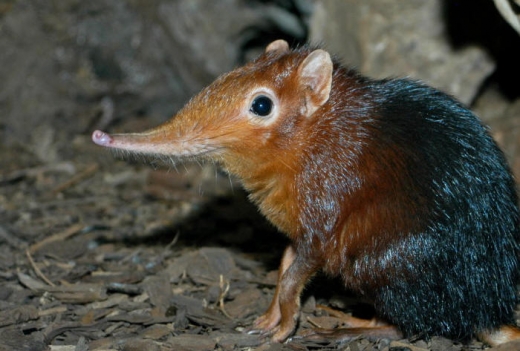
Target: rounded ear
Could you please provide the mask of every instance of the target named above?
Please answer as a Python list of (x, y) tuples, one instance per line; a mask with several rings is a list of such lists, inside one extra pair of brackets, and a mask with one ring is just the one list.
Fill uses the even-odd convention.
[(312, 115), (316, 110), (328, 101), (330, 94), (332, 82), (333, 64), (329, 53), (323, 50), (319, 49), (310, 53), (300, 65), (298, 69), (298, 77), (300, 89), (304, 96), (304, 104), (302, 107), (302, 113), (308, 117)]
[(272, 51), (278, 51), (281, 53), (289, 51), (289, 47), (288, 43), (284, 40), (277, 40), (272, 42), (266, 47), (265, 51), (266, 53)]

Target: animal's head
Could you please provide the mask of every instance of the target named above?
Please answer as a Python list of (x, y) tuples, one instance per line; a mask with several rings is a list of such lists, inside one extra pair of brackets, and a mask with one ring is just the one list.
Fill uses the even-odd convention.
[(254, 61), (220, 77), (194, 97), (172, 119), (161, 125), (146, 132), (126, 134), (109, 134), (99, 131), (93, 132), (92, 139), (97, 145), (124, 150), (131, 152), (172, 158), (194, 157), (207, 158), (222, 162), (225, 167), (233, 173), (243, 173), (254, 164), (261, 164), (277, 157), (277, 154), (284, 153), (296, 140), (302, 129), (312, 120), (316, 111), (328, 101), (331, 89), (333, 65), (330, 55), (322, 49), (313, 50), (305, 48), (292, 51), (284, 40), (277, 40), (268, 45), (264, 54)]

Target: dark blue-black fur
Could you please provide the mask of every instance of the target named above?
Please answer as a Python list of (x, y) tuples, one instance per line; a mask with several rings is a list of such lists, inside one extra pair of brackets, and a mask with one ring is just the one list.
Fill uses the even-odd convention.
[(485, 128), (474, 114), (448, 95), (415, 82), (406, 80), (372, 81), (371, 88), (379, 117), (377, 124), (379, 139), (390, 138), (388, 144), (397, 145), (409, 159), (410, 174), (427, 201), (429, 214), (423, 232), (410, 235), (406, 240), (406, 250), (410, 255), (403, 255), (401, 264), (411, 270), (410, 274), (394, 280), (374, 293), (377, 310), (391, 321), (397, 324), (406, 335), (443, 335), (454, 338), (465, 339), (479, 331), (492, 329), (504, 324), (514, 324), (513, 311), (516, 304), (516, 284), (518, 280), (518, 250), (520, 218), (515, 184), (503, 154)]

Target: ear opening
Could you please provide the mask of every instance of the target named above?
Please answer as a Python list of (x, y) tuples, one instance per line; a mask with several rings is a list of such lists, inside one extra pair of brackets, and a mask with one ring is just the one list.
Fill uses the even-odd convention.
[(311, 116), (315, 111), (328, 101), (330, 94), (332, 82), (333, 65), (332, 60), (328, 52), (319, 49), (310, 53), (300, 65), (298, 71), (300, 90), (304, 95), (305, 99), (304, 106), (302, 106), (302, 113), (307, 116)]

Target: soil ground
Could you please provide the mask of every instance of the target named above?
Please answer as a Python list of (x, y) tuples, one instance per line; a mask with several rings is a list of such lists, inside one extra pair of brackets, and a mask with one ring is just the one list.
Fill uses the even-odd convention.
[[(259, 215), (237, 183), (209, 165), (190, 164), (173, 167), (152, 167), (141, 160), (124, 160), (92, 144), (86, 133), (71, 138), (67, 160), (54, 163), (41, 163), (31, 150), (19, 145), (2, 146), (0, 164), (0, 350), (353, 350), (479, 350), (486, 347), (478, 341), (463, 344), (442, 338), (391, 341), (382, 339), (374, 342), (361, 338), (342, 343), (317, 343), (296, 337), (284, 345), (265, 343), (259, 336), (245, 334), (246, 328), (266, 309), (274, 291), (277, 265), (287, 240)], [(341, 312), (368, 316), (369, 309), (353, 300), (337, 280), (317, 276), (306, 290), (297, 336), (315, 327), (335, 328), (342, 325)], [(49, 143), (47, 152), (53, 152), (53, 144)], [(336, 312), (322, 308), (327, 305)]]

